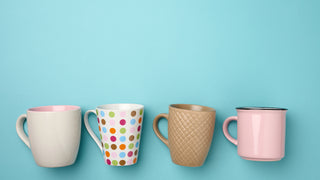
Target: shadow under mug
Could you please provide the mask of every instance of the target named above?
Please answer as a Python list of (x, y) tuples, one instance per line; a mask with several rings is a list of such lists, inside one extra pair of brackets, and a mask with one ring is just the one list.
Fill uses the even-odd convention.
[[(216, 110), (212, 108), (204, 106), (187, 104), (171, 104), (169, 107), (169, 114), (165, 114), (163, 113), (156, 116), (153, 122), (153, 129), (157, 137), (169, 148), (172, 161), (176, 164), (184, 166), (195, 167), (202, 166), (208, 154), (212, 140), (214, 131)], [(158, 123), (161, 118), (166, 118), (168, 121), (168, 140), (159, 132)]]
[[(238, 148), (238, 155), (242, 158), (247, 160), (258, 161), (279, 161), (284, 157), (285, 153), (285, 137), (286, 119), (286, 115), (287, 109), (283, 108), (265, 107), (238, 107), (237, 110), (238, 115), (227, 118), (223, 124), (223, 132), (225, 136), (231, 143), (235, 144)], [(228, 126), (231, 121), (237, 121), (237, 140), (230, 135), (228, 131)]]
[[(75, 161), (79, 150), (81, 131), (81, 110), (79, 106), (63, 105), (55, 105), (53, 106), (42, 106), (28, 109), (26, 114), (21, 115), (17, 120), (16, 125), (16, 130), (18, 135), (21, 139), (31, 150), (36, 163), (42, 167), (60, 167), (72, 165)], [(27, 121), (28, 132), (29, 138), (24, 131), (23, 126), (25, 121)]]
[[(141, 135), (143, 118), (144, 106), (139, 104), (108, 104), (99, 106), (94, 110), (89, 110), (85, 113), (84, 120), (85, 125), (88, 132), (100, 149), (104, 156), (105, 164), (113, 166), (125, 166), (132, 165), (137, 163), (139, 147), (140, 145)], [(88, 121), (88, 117), (90, 113), (94, 113), (97, 117), (100, 136), (100, 141), (94, 133), (91, 128)]]

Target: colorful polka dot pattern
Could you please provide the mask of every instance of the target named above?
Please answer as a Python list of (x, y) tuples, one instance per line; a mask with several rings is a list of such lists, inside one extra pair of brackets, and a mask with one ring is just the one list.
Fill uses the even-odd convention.
[(141, 136), (142, 125), (143, 117), (143, 109), (139, 109), (128, 111), (115, 110), (109, 111), (108, 110), (96, 109), (97, 116), (97, 120), (99, 125), (99, 129), (101, 141), (103, 149), (105, 162), (107, 165), (118, 166), (134, 165), (137, 161)]

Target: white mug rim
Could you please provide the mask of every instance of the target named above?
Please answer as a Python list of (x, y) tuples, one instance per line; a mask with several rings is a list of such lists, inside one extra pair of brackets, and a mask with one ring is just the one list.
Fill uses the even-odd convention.
[[(116, 111), (124, 111), (122, 110), (128, 111), (132, 110), (143, 109), (144, 107), (144, 106), (140, 104), (126, 103), (117, 103), (113, 104), (106, 104), (97, 106), (96, 110), (97, 109), (101, 110)], [(118, 108), (116, 108), (114, 107), (118, 106)]]

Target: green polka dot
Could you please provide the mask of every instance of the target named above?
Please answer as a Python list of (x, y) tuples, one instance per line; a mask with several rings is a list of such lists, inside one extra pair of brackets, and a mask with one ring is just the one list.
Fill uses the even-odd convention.
[(96, 110), (96, 114), (98, 117), (98, 113), (99, 115), (97, 108)]
[(140, 137), (140, 132), (137, 136), (137, 139), (141, 138)]
[(140, 110), (140, 115), (142, 115), (143, 111), (143, 109)]
[(121, 128), (120, 131), (121, 135), (122, 134), (126, 133), (126, 129), (125, 128)]
[(111, 111), (110, 113), (109, 111), (109, 116), (112, 117), (116, 116), (115, 115), (115, 113)]
[(109, 146), (106, 142), (105, 144), (105, 148), (108, 149), (109, 149)]
[(100, 133), (100, 139), (102, 139), (102, 135)]
[(132, 144), (131, 142), (128, 147), (130, 149), (132, 149), (134, 146), (133, 142)]
[(112, 163), (112, 165), (116, 165), (115, 166), (119, 163), (115, 160), (113, 160)]

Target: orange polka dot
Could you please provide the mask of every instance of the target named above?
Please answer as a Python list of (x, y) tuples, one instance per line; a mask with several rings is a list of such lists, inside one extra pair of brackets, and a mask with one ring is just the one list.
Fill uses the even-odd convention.
[(122, 150), (124, 150), (126, 147), (126, 145), (124, 144), (122, 144), (118, 147)]
[(111, 128), (110, 131), (110, 133), (114, 134), (116, 131), (114, 128)]
[(101, 131), (101, 127), (99, 125), (99, 131)]
[(108, 158), (110, 155), (110, 154), (107, 150), (105, 153)]
[(133, 163), (136, 163), (137, 162), (137, 158), (136, 157), (133, 161)]
[(142, 118), (140, 116), (139, 121), (140, 124), (142, 122)]

